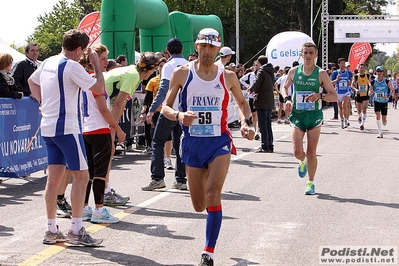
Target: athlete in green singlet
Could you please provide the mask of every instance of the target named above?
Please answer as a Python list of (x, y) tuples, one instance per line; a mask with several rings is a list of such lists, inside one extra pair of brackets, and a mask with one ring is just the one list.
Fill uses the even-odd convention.
[[(316, 150), (320, 134), (321, 127), (323, 120), (323, 114), (321, 108), (322, 100), (329, 102), (337, 101), (337, 95), (326, 71), (316, 66), (314, 62), (318, 55), (316, 44), (309, 42), (302, 45), (302, 56), (304, 60), (304, 64), (293, 68), (289, 71), (288, 76), (284, 85), (283, 95), (285, 100), (285, 110), (291, 112), (289, 118), (292, 128), (292, 139), (294, 156), (299, 160), (298, 173), (301, 178), (305, 177), (307, 173), (309, 177), (305, 191), (305, 195), (310, 195), (315, 194), (315, 187), (313, 183), (317, 165)], [(287, 96), (291, 84), (294, 84), (294, 91), (292, 97)], [(303, 139), (306, 132), (307, 136), (307, 147), (305, 152), (303, 146)], [(323, 88), (327, 91), (327, 94), (322, 94)]]

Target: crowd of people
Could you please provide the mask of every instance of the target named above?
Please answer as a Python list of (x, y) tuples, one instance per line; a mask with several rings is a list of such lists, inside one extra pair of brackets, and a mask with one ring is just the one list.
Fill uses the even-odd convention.
[[(205, 246), (201, 256), (201, 265), (213, 265), (214, 252), (222, 221), (221, 191), (229, 168), (231, 154), (236, 154), (227, 120), (230, 97), (233, 96), (239, 107), (240, 131), (243, 138), (261, 140), (256, 153), (273, 153), (275, 149), (273, 141), (272, 112), (277, 111), (277, 124), (290, 124), (291, 128), (293, 154), (298, 161), (298, 175), (302, 178), (308, 175), (305, 191), (306, 196), (315, 194), (314, 180), (317, 167), (316, 152), (323, 120), (322, 101), (333, 103), (335, 112), (333, 119), (338, 119), (338, 109), (342, 130), (350, 126), (349, 119), (352, 109), (352, 97), (355, 101), (360, 131), (364, 129), (368, 105), (374, 106), (378, 130), (378, 138), (383, 138), (382, 129), (387, 123), (388, 100), (392, 95), (392, 107), (396, 109), (398, 98), (398, 85), (396, 72), (385, 79), (385, 70), (381, 65), (367, 74), (365, 64), (360, 64), (353, 74), (344, 58), (338, 59), (337, 69), (325, 71), (313, 63), (318, 55), (317, 47), (312, 43), (304, 43), (301, 48), (303, 64), (296, 62), (283, 68), (270, 64), (266, 56), (260, 55), (249, 68), (230, 62), (235, 52), (229, 47), (221, 47), (219, 32), (207, 27), (199, 32), (194, 44), (196, 52), (183, 57), (183, 44), (176, 38), (169, 39), (163, 52), (142, 52), (137, 62), (130, 65), (126, 56), (120, 55), (115, 59), (108, 59), (108, 48), (100, 43), (89, 48), (89, 38), (84, 32), (77, 30), (67, 31), (63, 38), (61, 53), (38, 63), (39, 47), (34, 41), (25, 46), (26, 60), (17, 63), (12, 71), (13, 58), (8, 54), (0, 54), (0, 97), (20, 98), (30, 96), (39, 102), (42, 114), (41, 134), (46, 144), (48, 159), (48, 176), (45, 191), (45, 200), (47, 216), (47, 229), (43, 241), (44, 245), (67, 241), (72, 244), (98, 246), (104, 240), (93, 238), (83, 227), (82, 221), (88, 220), (94, 223), (116, 223), (120, 220), (103, 206), (124, 206), (131, 198), (117, 193), (111, 186), (110, 177), (112, 157), (116, 151), (116, 144), (123, 141), (130, 147), (134, 139), (127, 137), (118, 123), (123, 113), (127, 101), (137, 90), (145, 95), (141, 108), (140, 122), (145, 123), (145, 136), (137, 141), (145, 145), (145, 152), (151, 154), (150, 182), (142, 187), (142, 191), (151, 191), (165, 188), (165, 169), (175, 170), (175, 180), (171, 187), (180, 190), (189, 190), (194, 209), (198, 212), (207, 211)], [(58, 228), (56, 217), (71, 217), (71, 227), (66, 236)], [(66, 188), (72, 177), (70, 205), (65, 197)], [(94, 197), (94, 210), (89, 205), (91, 190)], [(171, 160), (172, 149), (175, 154), (175, 166)], [(303, 147), (305, 133), (307, 137), (307, 147)], [(276, 105), (275, 94), (279, 98)]]

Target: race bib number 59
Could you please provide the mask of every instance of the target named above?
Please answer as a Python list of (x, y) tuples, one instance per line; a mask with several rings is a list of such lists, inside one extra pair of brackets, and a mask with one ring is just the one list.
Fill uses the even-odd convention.
[(189, 111), (193, 111), (198, 118), (194, 120), (193, 124), (189, 128), (189, 132), (191, 136), (199, 137), (203, 137), (220, 136), (221, 134), (220, 120), (221, 116), (221, 111), (218, 106), (192, 106)]

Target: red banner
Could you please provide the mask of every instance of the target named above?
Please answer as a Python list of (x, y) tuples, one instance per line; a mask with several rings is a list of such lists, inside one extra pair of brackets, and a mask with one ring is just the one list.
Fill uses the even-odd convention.
[(358, 65), (364, 63), (372, 52), (371, 44), (367, 43), (354, 43), (351, 48), (350, 52), (349, 53), (348, 61), (350, 64), (350, 71), (352, 71), (352, 72), (356, 69), (358, 69)]
[(90, 37), (89, 46), (100, 43), (100, 38), (99, 36), (101, 31), (100, 30), (100, 13), (101, 12), (97, 11), (89, 14), (84, 17), (81, 21), (78, 27), (79, 30), (81, 30), (85, 31), (88, 36)]

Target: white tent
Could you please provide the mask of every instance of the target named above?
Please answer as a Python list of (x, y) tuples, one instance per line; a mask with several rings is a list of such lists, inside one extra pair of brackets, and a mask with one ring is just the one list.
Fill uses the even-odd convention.
[(0, 40), (0, 53), (9, 53), (13, 58), (13, 65), (18, 62), (21, 61), (25, 60), (26, 56), (18, 51), (9, 46), (8, 44), (1, 39)]

